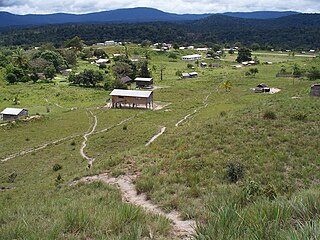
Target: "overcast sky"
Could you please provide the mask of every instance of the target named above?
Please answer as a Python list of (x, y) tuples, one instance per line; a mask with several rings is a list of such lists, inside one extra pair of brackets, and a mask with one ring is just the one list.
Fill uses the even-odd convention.
[(178, 0), (174, 1), (170, 0), (123, 0), (119, 1), (113, 0), (56, 0), (52, 1), (42, 0), (0, 0), (0, 11), (6, 11), (17, 14), (40, 13), (54, 13), (58, 12), (79, 13), (85, 13), (123, 8), (142, 7), (150, 7), (159, 9), (167, 12), (178, 13), (218, 13), (232, 11), (249, 11), (272, 10), (283, 11), (290, 10), (304, 12), (320, 12), (320, 0), (257, 0), (253, 1), (245, 0)]

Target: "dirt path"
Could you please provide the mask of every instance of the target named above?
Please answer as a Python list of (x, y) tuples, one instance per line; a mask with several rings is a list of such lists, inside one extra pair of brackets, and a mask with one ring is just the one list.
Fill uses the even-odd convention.
[(188, 114), (180, 120), (175, 124), (175, 127), (177, 127), (181, 125), (186, 121), (189, 119), (187, 118), (189, 118), (201, 110), (207, 107), (208, 105), (207, 100), (208, 102), (208, 99), (211, 94), (211, 93), (209, 94), (204, 98), (203, 103), (204, 105), (194, 110), (192, 113)]
[(0, 158), (1, 162), (5, 162), (14, 158), (21, 156), (38, 151), (43, 149), (49, 146), (59, 144), (65, 141), (78, 137), (82, 136), (80, 135), (73, 135), (75, 136), (70, 136), (59, 139), (51, 142), (45, 143), (42, 145), (32, 148), (20, 151), (7, 156), (1, 159)]
[(94, 158), (90, 158), (84, 151), (87, 145), (88, 137), (93, 134), (97, 126), (97, 122), (98, 123), (96, 115), (93, 114), (92, 111), (89, 111), (90, 115), (92, 116), (94, 121), (93, 120), (92, 126), (91, 124), (87, 132), (88, 133), (85, 133), (83, 137), (84, 139), (81, 146), (80, 151), (81, 156), (87, 160), (90, 166), (92, 165), (92, 164), (95, 160)]
[(70, 184), (71, 186), (76, 184), (80, 182), (86, 182), (101, 181), (110, 184), (116, 185), (122, 193), (123, 200), (134, 205), (141, 207), (145, 210), (154, 214), (158, 214), (163, 216), (169, 219), (173, 224), (174, 234), (181, 239), (190, 239), (192, 235), (195, 232), (196, 222), (192, 220), (185, 220), (185, 221), (181, 219), (178, 212), (166, 213), (160, 209), (157, 205), (153, 204), (151, 201), (147, 200), (145, 194), (138, 194), (133, 183), (137, 176), (121, 176), (117, 178), (113, 177), (106, 173), (94, 176), (83, 177), (83, 178)]
[(153, 142), (165, 132), (166, 128), (167, 127), (163, 127), (159, 130), (161, 131), (155, 135), (151, 138), (147, 144), (144, 145), (147, 146), (148, 146)]
[(45, 100), (45, 101), (50, 104), (52, 104), (58, 107), (58, 108), (65, 109), (73, 110), (77, 109), (77, 107), (69, 108), (64, 107), (60, 105), (57, 103), (50, 102), (46, 97)]

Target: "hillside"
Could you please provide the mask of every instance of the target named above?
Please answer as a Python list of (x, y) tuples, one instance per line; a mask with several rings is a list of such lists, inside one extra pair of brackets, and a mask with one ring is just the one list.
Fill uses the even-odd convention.
[[(27, 108), (32, 116), (39, 116), (28, 121), (0, 122), (1, 144), (0, 149), (0, 235), (3, 240), (20, 239), (150, 239), (169, 240), (194, 239), (199, 240), (210, 239), (310, 239), (319, 235), (320, 223), (319, 195), (320, 167), (319, 163), (320, 99), (309, 95), (311, 85), (319, 80), (311, 81), (306, 78), (277, 78), (276, 74), (284, 68), (290, 71), (294, 65), (306, 70), (319, 66), (319, 59), (261, 52), (252, 54), (262, 62), (271, 61), (272, 65), (262, 64), (234, 69), (236, 55), (227, 53), (223, 60), (203, 59), (202, 62), (220, 64), (218, 68), (200, 67), (196, 63), (180, 60), (181, 56), (196, 52), (188, 50), (175, 51), (177, 58), (173, 59), (169, 53), (159, 52), (133, 44), (127, 44), (126, 49), (122, 46), (102, 47), (109, 57), (116, 53), (124, 53), (144, 59), (147, 52), (155, 88), (153, 89), (155, 109), (110, 108), (110, 91), (103, 88), (112, 75), (116, 60), (102, 69), (91, 63), (91, 59), (77, 58), (77, 63), (72, 67), (76, 73), (88, 69), (99, 71), (106, 78), (95, 87), (68, 83), (67, 77), (59, 74), (52, 80), (7, 84), (5, 69), (0, 68), (0, 85), (1, 89), (0, 108), (13, 107)], [(255, 94), (252, 88), (263, 82), (277, 91), (272, 94)], [(48, 50), (29, 47), (24, 53), (37, 59), (42, 55), (48, 57)], [(195, 71), (199, 73), (198, 78), (180, 79), (177, 71), (184, 72)], [(245, 74), (252, 68), (258, 68), (256, 76)], [(7, 48), (1, 52), (10, 56), (16, 52)], [(95, 47), (87, 47), (84, 51), (94, 52)], [(227, 80), (231, 84), (229, 89), (225, 88)], [(190, 224), (196, 228), (190, 230)]]
[[(215, 14), (179, 14), (169, 13), (155, 9), (139, 7), (140, 8), (121, 9), (84, 14), (68, 14), (62, 13), (38, 15), (37, 14), (17, 15), (6, 12), (0, 12), (0, 27), (19, 26), (43, 25), (52, 24), (79, 23), (95, 23), (126, 22), (130, 23), (145, 22), (153, 22), (164, 21), (169, 22), (198, 20)], [(275, 12), (257, 12), (243, 13), (231, 12), (225, 13), (222, 15), (243, 18), (270, 19), (296, 14), (296, 12)]]
[(237, 41), (247, 45), (257, 43), (262, 47), (268, 49), (272, 48), (285, 49), (291, 48), (296, 49), (315, 49), (320, 47), (320, 14), (298, 14), (289, 16), (273, 19), (245, 19), (219, 15), (213, 15), (206, 18), (194, 21), (180, 22), (166, 22), (114, 24), (71, 24), (30, 27), (26, 29), (14, 28), (10, 28), (2, 29), (2, 33), (0, 36), (0, 45), (21, 45), (40, 44), (52, 41), (57, 46), (63, 46), (65, 39), (70, 38), (77, 35), (89, 44), (105, 41), (111, 39), (118, 41), (127, 41), (139, 43), (146, 39), (155, 42), (169, 42), (181, 44), (211, 44), (215, 43), (220, 44), (233, 44)]

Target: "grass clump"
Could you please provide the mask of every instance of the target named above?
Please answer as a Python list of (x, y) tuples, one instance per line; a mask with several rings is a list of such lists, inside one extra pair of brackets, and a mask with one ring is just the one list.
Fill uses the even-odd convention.
[(225, 170), (225, 176), (228, 180), (231, 183), (235, 183), (237, 182), (244, 177), (245, 173), (245, 168), (243, 164), (237, 161), (230, 161), (228, 162), (227, 162)]
[(267, 111), (263, 114), (263, 118), (266, 119), (273, 120), (277, 119), (276, 113), (272, 111)]
[(63, 167), (59, 164), (54, 164), (52, 168), (54, 172), (55, 170), (55, 172), (61, 170), (62, 168)]

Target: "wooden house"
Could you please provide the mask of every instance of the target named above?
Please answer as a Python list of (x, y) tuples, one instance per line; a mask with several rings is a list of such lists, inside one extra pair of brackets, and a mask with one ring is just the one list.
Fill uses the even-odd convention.
[(255, 93), (270, 93), (270, 89), (267, 85), (262, 83), (263, 84), (259, 84), (255, 89)]
[(315, 96), (320, 97), (320, 84), (314, 84), (311, 86), (311, 90), (310, 94), (311, 96)]
[(148, 109), (152, 109), (153, 107), (153, 91), (129, 90), (115, 89), (109, 94), (112, 98), (112, 107), (115, 108), (129, 107), (130, 108), (139, 107), (137, 106), (142, 105), (144, 106)]
[(136, 87), (139, 88), (143, 88), (152, 87), (153, 83), (153, 78), (148, 78), (138, 77), (134, 80), (136, 83)]
[(28, 116), (28, 110), (24, 109), (16, 108), (5, 108), (0, 114), (0, 120), (9, 121), (13, 120), (17, 120), (19, 118)]

